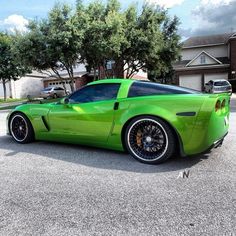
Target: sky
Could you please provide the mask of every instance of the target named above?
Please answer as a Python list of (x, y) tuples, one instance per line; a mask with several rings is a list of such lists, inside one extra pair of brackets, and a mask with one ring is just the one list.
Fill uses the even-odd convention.
[[(144, 2), (145, 1), (150, 3), (159, 5), (167, 9), (170, 16), (172, 17), (176, 15), (180, 19), (179, 33), (183, 40), (193, 36), (227, 33), (228, 32), (236, 32), (236, 0), (124, 0), (120, 0), (123, 10), (131, 3), (136, 3), (140, 9)], [(26, 31), (26, 26), (29, 20), (37, 18), (45, 18), (52, 7), (58, 2), (65, 2), (75, 6), (75, 0), (65, 0), (61, 1), (47, 0), (40, 0), (36, 1), (30, 0), (0, 0), (0, 30), (5, 31), (12, 31), (15, 29), (22, 31)], [(88, 3), (89, 1), (84, 0), (84, 3)]]

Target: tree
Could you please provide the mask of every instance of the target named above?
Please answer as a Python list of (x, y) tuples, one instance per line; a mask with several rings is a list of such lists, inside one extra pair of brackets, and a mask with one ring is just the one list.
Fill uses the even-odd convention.
[(41, 71), (45, 70), (54, 72), (54, 73), (59, 79), (63, 80), (59, 71), (65, 70), (69, 75), (71, 91), (74, 92), (74, 70), (75, 66), (80, 60), (80, 52), (83, 33), (83, 28), (80, 20), (77, 15), (73, 13), (72, 9), (67, 4), (61, 5), (57, 5), (50, 11), (47, 19), (31, 21), (28, 27), (29, 31), (23, 35), (19, 35), (18, 39), (15, 45), (15, 50), (23, 62), (35, 69)]
[(116, 0), (109, 0), (106, 6), (101, 2), (96, 1), (91, 3), (86, 7), (84, 7), (84, 13), (86, 16), (87, 22), (87, 26), (85, 32), (84, 31), (83, 45), (81, 53), (81, 57), (83, 58), (84, 62), (88, 64), (88, 68), (94, 72), (94, 77), (96, 77), (96, 71), (98, 71), (98, 76), (99, 80), (102, 76), (103, 78), (102, 73), (105, 73), (105, 76), (108, 76), (106, 65), (107, 61), (111, 60), (116, 57), (120, 56), (120, 49), (123, 43), (126, 43), (126, 38), (124, 34), (124, 18), (120, 11), (120, 3)]
[(106, 78), (110, 75), (106, 69), (106, 62), (110, 60), (114, 60), (114, 66), (112, 72), (113, 76), (122, 75), (127, 78), (131, 77), (140, 70), (148, 70), (150, 74), (154, 74), (155, 78), (151, 77), (154, 81), (157, 76), (163, 76), (171, 73), (171, 62), (177, 58), (180, 49), (179, 40), (180, 38), (177, 33), (177, 28), (178, 22), (177, 18), (171, 19), (168, 16), (167, 11), (161, 8), (146, 4), (143, 7), (140, 15), (135, 5), (130, 5), (126, 11), (122, 12), (118, 0), (109, 0), (106, 6), (100, 2), (91, 2), (85, 10), (88, 19), (88, 23), (83, 42), (82, 56), (84, 60), (94, 72), (97, 70), (100, 76), (100, 68), (104, 68)]
[[(61, 80), (60, 70), (66, 70), (71, 81), (71, 90), (74, 91), (74, 66), (79, 62), (85, 63), (89, 72), (94, 72), (94, 79), (113, 76), (130, 78), (141, 69), (149, 72), (149, 78), (156, 81), (160, 78), (170, 76), (172, 71), (171, 62), (175, 60), (178, 56), (180, 47), (179, 40), (180, 38), (177, 33), (178, 18), (170, 19), (165, 9), (145, 4), (140, 14), (136, 5), (130, 5), (125, 11), (121, 10), (120, 3), (118, 0), (109, 0), (106, 4), (99, 1), (94, 1), (87, 5), (83, 4), (82, 0), (76, 0), (76, 7), (74, 11), (67, 5), (58, 5), (53, 8), (46, 19), (38, 21), (32, 21), (29, 25), (29, 30), (26, 34), (19, 36), (15, 48), (22, 61), (27, 65), (39, 70), (52, 70)], [(106, 67), (108, 61), (113, 61), (114, 65), (111, 70)]]
[[(163, 83), (172, 83), (173, 79), (174, 71), (172, 66), (172, 62), (177, 60), (179, 56), (181, 48), (180, 40), (180, 36), (177, 33), (179, 22), (177, 16), (172, 19), (168, 18), (167, 16), (164, 22), (162, 30), (164, 38), (164, 44), (161, 51), (160, 52), (160, 59), (158, 64), (158, 62), (151, 64), (147, 65), (148, 71), (148, 78), (153, 81), (157, 81)], [(161, 65), (159, 65), (160, 63), (161, 61)]]
[(0, 81), (2, 82), (4, 94), (4, 100), (6, 101), (7, 96), (6, 91), (6, 83), (12, 80), (16, 80), (25, 75), (25, 74), (30, 72), (30, 69), (21, 63), (21, 62), (18, 58), (14, 53), (12, 49), (12, 41), (13, 43), (12, 37), (6, 34), (0, 33)]

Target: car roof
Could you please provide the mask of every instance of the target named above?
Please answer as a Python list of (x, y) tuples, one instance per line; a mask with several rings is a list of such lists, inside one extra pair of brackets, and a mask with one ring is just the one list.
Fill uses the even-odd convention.
[(114, 83), (121, 83), (125, 84), (124, 83), (128, 84), (128, 85), (133, 83), (135, 80), (131, 79), (125, 79), (113, 78), (109, 78), (107, 79), (103, 79), (92, 82), (87, 85), (99, 84)]
[(128, 85), (126, 86), (136, 85), (134, 84), (143, 85), (148, 85), (157, 87), (158, 85), (159, 89), (169, 90), (168, 89), (175, 91), (174, 90), (179, 92), (181, 91), (185, 93), (200, 93), (199, 91), (183, 87), (171, 85), (163, 84), (152, 82), (148, 80), (144, 80), (126, 79), (103, 79), (101, 80), (95, 81), (88, 84), (89, 85), (101, 84), (112, 83), (120, 83)]
[(215, 79), (217, 80), (213, 80), (213, 82), (223, 82), (227, 81), (228, 83), (228, 80), (224, 79)]

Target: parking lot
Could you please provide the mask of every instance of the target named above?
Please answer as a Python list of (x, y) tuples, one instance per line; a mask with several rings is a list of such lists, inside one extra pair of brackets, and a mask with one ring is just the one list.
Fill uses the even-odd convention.
[[(209, 153), (185, 158), (175, 157), (163, 164), (154, 166), (142, 164), (131, 158), (128, 154), (87, 147), (54, 143), (39, 142), (23, 145), (17, 144), (9, 137), (5, 135), (5, 118), (8, 112), (0, 111), (0, 235), (155, 235), (235, 235), (236, 227), (236, 97), (232, 101), (232, 110), (230, 120), (230, 131), (222, 147), (213, 150)], [(181, 178), (180, 176), (183, 171), (189, 171), (189, 177)]]

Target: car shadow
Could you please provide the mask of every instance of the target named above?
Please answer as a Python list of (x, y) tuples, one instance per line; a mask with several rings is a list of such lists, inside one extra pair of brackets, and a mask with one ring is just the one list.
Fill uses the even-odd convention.
[(140, 173), (156, 173), (176, 171), (190, 168), (195, 165), (209, 157), (209, 153), (192, 156), (185, 157), (175, 156), (166, 161), (166, 162), (159, 165), (151, 165), (143, 164), (133, 159), (129, 154), (121, 152), (114, 151), (82, 146), (78, 145), (74, 145), (50, 142), (36, 142), (28, 144), (18, 144), (9, 136), (0, 136), (0, 145), (3, 149), (7, 150), (6, 156), (8, 157), (15, 156), (19, 153), (24, 153), (42, 156), (44, 157), (53, 159), (91, 167), (95, 168), (124, 171)]

